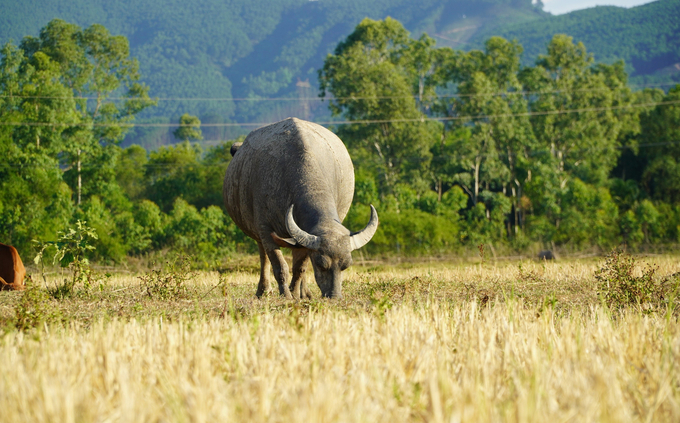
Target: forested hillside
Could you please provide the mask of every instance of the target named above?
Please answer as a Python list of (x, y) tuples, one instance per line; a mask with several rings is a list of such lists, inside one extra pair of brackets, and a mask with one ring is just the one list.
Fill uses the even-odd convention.
[[(143, 81), (151, 87), (150, 94), (160, 99), (157, 107), (145, 111), (138, 117), (147, 122), (170, 123), (186, 112), (199, 116), (203, 123), (217, 125), (204, 130), (207, 145), (245, 133), (252, 128), (240, 126), (218, 126), (227, 123), (268, 122), (291, 116), (322, 120), (329, 118), (326, 104), (314, 99), (317, 94), (317, 72), (326, 56), (365, 17), (380, 19), (390, 16), (400, 21), (416, 37), (425, 32), (435, 39), (438, 45), (467, 50), (483, 47), (484, 41), (494, 34), (518, 40), (524, 47), (523, 65), (531, 65), (556, 33), (565, 33), (586, 44), (600, 62), (610, 63), (623, 58), (634, 83), (661, 83), (680, 78), (674, 65), (680, 61), (680, 0), (662, 0), (632, 9), (602, 7), (556, 16), (543, 12), (528, 0), (426, 0), (415, 2), (404, 0), (226, 0), (200, 0), (190, 3), (172, 1), (30, 0), (21, 2), (1, 0), (0, 43), (13, 39), (17, 44), (26, 35), (35, 36), (54, 17), (86, 27), (99, 22), (113, 33), (126, 36), (130, 40), (131, 55), (139, 60)], [(129, 132), (126, 144), (137, 142), (151, 148), (174, 141), (167, 127), (139, 127)]]
[(490, 35), (497, 35), (509, 39), (516, 39), (524, 46), (523, 64), (531, 65), (544, 50), (554, 34), (567, 34), (584, 43), (600, 62), (611, 63), (621, 59), (625, 61), (629, 73), (635, 83), (664, 83), (680, 81), (680, 0), (661, 0), (629, 9), (610, 6), (602, 6), (520, 24), (512, 23), (488, 30), (478, 32), (470, 42), (479, 49)]
[[(131, 55), (139, 60), (143, 81), (151, 87), (150, 95), (160, 98), (158, 106), (142, 113), (139, 117), (148, 122), (174, 123), (182, 113), (198, 115), (203, 123), (214, 124), (274, 121), (292, 115), (318, 120), (328, 118), (327, 104), (312, 99), (317, 95), (317, 72), (326, 56), (365, 17), (380, 19), (390, 16), (399, 20), (416, 37), (426, 31), (439, 45), (466, 50), (481, 48), (488, 36), (497, 35), (518, 40), (525, 48), (523, 64), (531, 65), (555, 33), (565, 33), (586, 44), (599, 61), (610, 63), (623, 58), (635, 83), (664, 83), (680, 77), (674, 65), (680, 61), (680, 0), (662, 0), (632, 9), (601, 7), (554, 17), (535, 7), (530, 0), (426, 0), (415, 2), (404, 0), (226, 0), (200, 0), (188, 4), (177, 1), (146, 1), (29, 0), (21, 2), (1, 0), (0, 43), (12, 39), (17, 43), (26, 35), (35, 36), (54, 17), (86, 27), (99, 22), (113, 33), (126, 36), (130, 40)], [(146, 127), (129, 131), (127, 143), (135, 141), (152, 148), (173, 141), (168, 127)], [(227, 139), (248, 131), (249, 127), (215, 126), (205, 128), (206, 143)], [(287, 100), (270, 100), (282, 97)]]
[[(380, 19), (391, 16), (399, 20), (416, 35), (424, 31), (435, 35), (440, 42), (461, 46), (477, 30), (493, 27), (502, 20), (525, 21), (548, 15), (532, 7), (531, 0), (426, 0), (415, 2), (404, 0), (199, 0), (189, 3), (177, 1), (83, 0), (29, 0), (25, 1), (1, 0), (0, 43), (13, 39), (17, 43), (26, 35), (35, 36), (54, 17), (86, 27), (94, 23), (102, 24), (113, 33), (126, 36), (130, 40), (131, 55), (139, 60), (143, 79), (151, 88), (150, 94), (161, 99), (157, 107), (142, 113), (142, 119), (174, 123), (183, 112), (198, 115), (204, 123), (271, 121), (293, 115), (304, 117), (327, 116), (327, 106), (317, 101), (310, 103), (294, 101), (256, 101), (264, 97), (315, 97), (317, 93), (316, 70), (321, 67), (325, 56), (365, 17)], [(150, 141), (170, 133), (167, 128), (136, 129), (129, 134), (138, 141), (145, 140), (150, 148), (158, 145)], [(227, 139), (249, 129), (206, 129), (206, 141)], [(255, 99), (251, 101), (232, 101), (232, 97)]]

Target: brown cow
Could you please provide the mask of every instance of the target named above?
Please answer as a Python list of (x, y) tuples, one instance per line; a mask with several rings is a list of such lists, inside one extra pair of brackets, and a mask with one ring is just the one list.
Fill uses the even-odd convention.
[(25, 288), (24, 279), (26, 271), (18, 252), (13, 246), (7, 245), (0, 243), (0, 290), (22, 290)]

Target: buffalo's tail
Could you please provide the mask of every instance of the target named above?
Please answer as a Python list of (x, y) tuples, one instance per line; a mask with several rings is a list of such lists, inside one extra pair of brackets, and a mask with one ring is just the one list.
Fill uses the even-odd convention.
[(237, 142), (232, 145), (230, 149), (230, 152), (233, 158), (237, 152), (242, 145), (242, 142)]

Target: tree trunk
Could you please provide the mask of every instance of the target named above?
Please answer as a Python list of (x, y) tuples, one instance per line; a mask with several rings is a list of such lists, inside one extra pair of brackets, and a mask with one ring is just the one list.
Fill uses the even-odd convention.
[(81, 168), (81, 151), (79, 148), (78, 152), (77, 165), (77, 206), (80, 206), (81, 202), (82, 183)]
[[(518, 198), (517, 191), (514, 186), (511, 186), (511, 188), (513, 199), (513, 211), (514, 217), (513, 215), (514, 225), (514, 234), (516, 235), (518, 232), (519, 210), (519, 203), (520, 203)], [(517, 180), (514, 181), (517, 182)]]
[(481, 164), (481, 157), (477, 156), (475, 160), (474, 173), (474, 180), (475, 178), (474, 186), (474, 190), (473, 205), (476, 205), (477, 203), (478, 196), (479, 192), (479, 175)]
[(560, 173), (563, 172), (564, 172), (564, 155), (562, 150), (559, 150), (558, 153), (559, 164), (559, 168), (558, 168)]
[[(38, 127), (37, 130), (38, 134), (36, 134), (36, 144), (38, 150), (40, 147), (40, 137), (39, 133), (40, 129)], [(38, 110), (38, 104), (35, 105), (36, 114), (37, 116)]]

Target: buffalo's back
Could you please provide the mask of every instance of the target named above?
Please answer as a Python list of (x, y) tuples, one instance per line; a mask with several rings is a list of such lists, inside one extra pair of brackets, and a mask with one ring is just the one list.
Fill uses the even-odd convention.
[(226, 172), (223, 191), (226, 209), (237, 225), (248, 235), (257, 239), (265, 226), (285, 235), (284, 215), (291, 203), (310, 202), (315, 206), (326, 208), (332, 205), (340, 220), (344, 219), (351, 204), (354, 190), (354, 176), (352, 163), (346, 148), (340, 139), (328, 129), (316, 124), (293, 118), (261, 128), (250, 133), (232, 160)]

